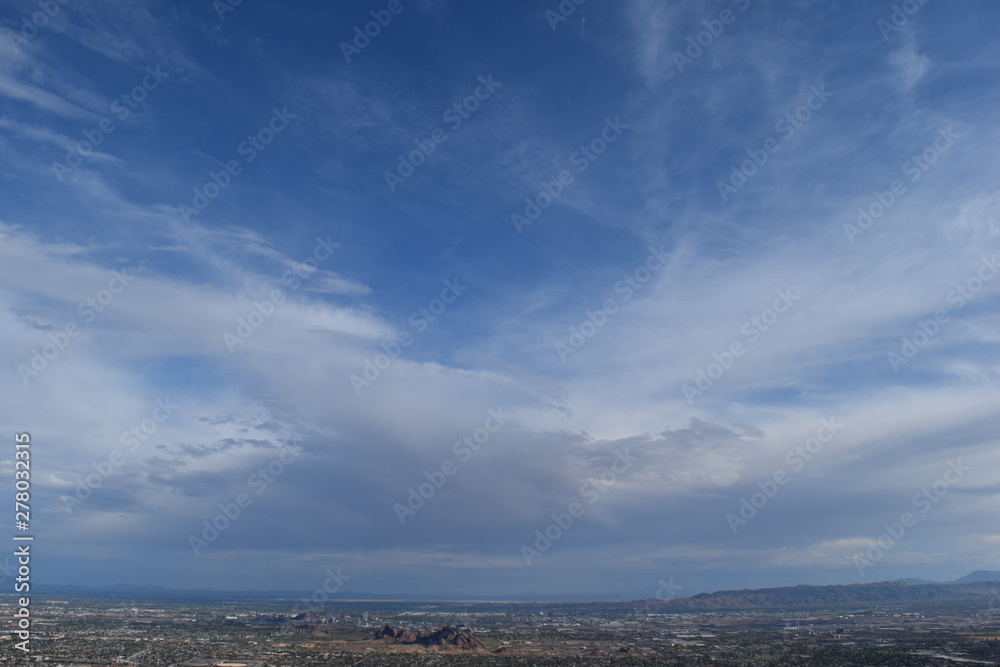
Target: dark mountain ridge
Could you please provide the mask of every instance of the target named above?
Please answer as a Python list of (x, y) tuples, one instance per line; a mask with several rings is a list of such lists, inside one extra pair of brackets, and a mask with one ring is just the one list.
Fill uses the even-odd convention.
[(948, 583), (967, 583), (991, 581), (996, 582), (1000, 581), (1000, 571), (977, 570), (960, 578)]
[(824, 586), (800, 585), (788, 587), (746, 590), (721, 591), (668, 600), (640, 600), (623, 603), (612, 603), (622, 607), (639, 607), (658, 611), (671, 612), (776, 608), (799, 606), (821, 606), (841, 604), (855, 604), (967, 600), (982, 598), (985, 605), (991, 598), (1000, 604), (1000, 581), (975, 581), (968, 583), (950, 583), (910, 584), (900, 580), (874, 583)]

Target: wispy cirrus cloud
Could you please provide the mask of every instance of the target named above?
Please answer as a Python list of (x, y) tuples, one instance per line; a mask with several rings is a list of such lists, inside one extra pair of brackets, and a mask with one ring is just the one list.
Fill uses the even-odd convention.
[[(452, 593), (577, 594), (581, 577), (608, 582), (594, 595), (641, 589), (670, 571), (690, 591), (763, 585), (858, 581), (851, 558), (956, 458), (974, 467), (876, 568), (886, 575), (948, 578), (997, 565), (994, 540), (981, 532), (995, 503), (996, 306), (1000, 285), (990, 272), (997, 247), (995, 68), (986, 1), (961, 14), (928, 3), (908, 29), (885, 40), (876, 25), (885, 7), (754, 2), (586, 5), (586, 30), (552, 30), (536, 6), (462, 8), (434, 2), (400, 16), (349, 65), (336, 46), (368, 12), (345, 7), (242, 5), (221, 23), (210, 6), (148, 2), (122, 8), (74, 0), (59, 21), (0, 66), (0, 183), (6, 201), (0, 237), (0, 328), (9, 430), (31, 430), (53, 456), (34, 482), (54, 571), (81, 572), (82, 582), (254, 588), (264, 566), (282, 589), (316, 585), (301, 566), (335, 558), (372, 592), (432, 593), (433, 574), (447, 571)], [(519, 550), (626, 449), (636, 460), (530, 569)], [(196, 557), (187, 538), (288, 446), (297, 455), (234, 525)], [(791, 478), (735, 536), (726, 519), (781, 469)], [(392, 508), (442, 471), (446, 460), (462, 465), (405, 526)], [(108, 106), (158, 62), (168, 79), (120, 120)], [(107, 116), (116, 125), (62, 182), (50, 170)], [(674, 57), (726, 10), (737, 16), (680, 70)], [(510, 417), (467, 461), (459, 443), (482, 427), (489, 409)], [(116, 449), (128, 454), (79, 506), (65, 503)], [(844, 426), (807, 459), (794, 455), (816, 435), (824, 419)], [(394, 191), (384, 175), (415, 150), (421, 165)], [(275, 107), (297, 116), (280, 134), (265, 126)], [(540, 210), (520, 235), (510, 216), (526, 212), (526, 198)], [(204, 209), (183, 215), (196, 189), (213, 191)], [(475, 96), (481, 75), (501, 84), (486, 100)], [(444, 115), (472, 97), (457, 129)], [(601, 134), (608, 122), (628, 126), (613, 142)], [(717, 183), (742, 179), (734, 194), (723, 199)], [(142, 566), (117, 559), (140, 552)], [(256, 141), (252, 160), (238, 148)]]

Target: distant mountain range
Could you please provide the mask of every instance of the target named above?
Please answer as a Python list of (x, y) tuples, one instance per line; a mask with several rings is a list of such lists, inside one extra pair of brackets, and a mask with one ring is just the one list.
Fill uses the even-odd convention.
[(748, 590), (722, 591), (669, 600), (640, 600), (622, 603), (608, 603), (619, 607), (643, 608), (650, 611), (672, 612), (753, 609), (897, 602), (955, 601), (981, 598), (985, 601), (995, 596), (1000, 600), (1000, 572), (979, 571), (950, 583), (927, 583), (913, 584), (902, 581), (893, 581), (862, 584), (817, 586), (803, 585), (788, 587)]
[(987, 581), (1000, 581), (1000, 571), (996, 571), (978, 570), (958, 579), (947, 582), (938, 582), (930, 580), (918, 578), (905, 578), (897, 580), (906, 583), (915, 585), (922, 584), (934, 584), (943, 583), (947, 584), (968, 583)]
[[(979, 570), (950, 582), (941, 583), (920, 579), (910, 579), (862, 584), (815, 586), (811, 585), (713, 592), (669, 600), (635, 600), (624, 602), (606, 602), (601, 604), (620, 608), (637, 607), (667, 611), (746, 609), (777, 607), (867, 603), (959, 600), (1000, 594), (1000, 571)], [(226, 592), (204, 589), (176, 589), (157, 586), (120, 584), (98, 587), (39, 584), (32, 587), (37, 594), (108, 598), (215, 600), (238, 599), (299, 600), (312, 597), (312, 592), (283, 590)], [(378, 594), (344, 591), (330, 596), (330, 600), (423, 601), (430, 599), (426, 596)], [(446, 595), (433, 598), (440, 601), (465, 601), (468, 597)], [(506, 598), (494, 597), (498, 602)]]
[(978, 570), (952, 582), (946, 582), (949, 583), (968, 583), (988, 581), (996, 582), (1000, 580), (1000, 571), (996, 571)]

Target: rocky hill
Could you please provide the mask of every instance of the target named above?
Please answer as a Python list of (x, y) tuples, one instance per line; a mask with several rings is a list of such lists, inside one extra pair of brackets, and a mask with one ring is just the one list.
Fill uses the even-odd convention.
[(469, 630), (461, 630), (453, 626), (446, 626), (427, 635), (403, 629), (396, 629), (389, 625), (386, 625), (374, 634), (374, 639), (380, 639), (393, 644), (416, 644), (424, 646), (451, 646), (464, 649), (486, 649), (485, 645)]

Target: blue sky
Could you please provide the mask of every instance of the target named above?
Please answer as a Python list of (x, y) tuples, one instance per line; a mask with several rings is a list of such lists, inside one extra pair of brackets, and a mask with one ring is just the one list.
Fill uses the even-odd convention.
[[(735, 587), (957, 577), (976, 569), (1000, 569), (998, 449), (998, 169), (998, 8), (992, 2), (824, 3), (803, 1), (460, 3), (450, 0), (322, 3), (4, 2), (0, 43), (0, 321), (5, 431), (32, 433), (32, 503), (38, 580), (89, 585), (124, 583), (228, 589), (313, 589), (339, 566), (354, 591), (435, 596), (655, 595), (669, 577), (681, 594)], [(1, 483), (13, 492), (12, 454)]]

